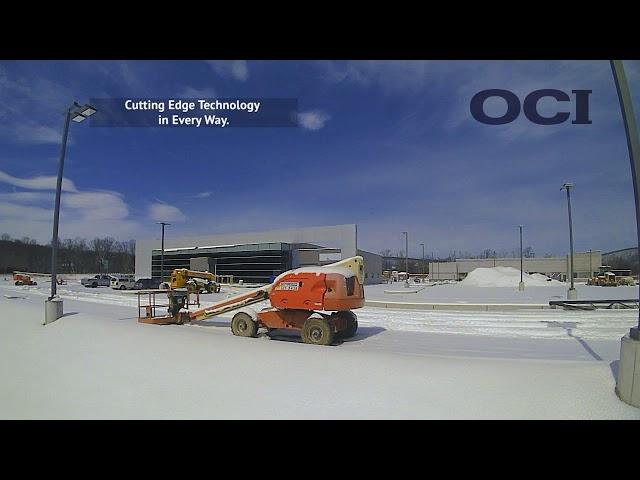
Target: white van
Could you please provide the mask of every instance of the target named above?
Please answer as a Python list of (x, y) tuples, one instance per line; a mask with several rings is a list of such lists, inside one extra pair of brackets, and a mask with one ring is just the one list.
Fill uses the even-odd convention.
[(135, 275), (131, 274), (117, 274), (112, 276), (110, 284), (111, 288), (116, 289), (122, 290), (129, 289), (133, 289), (135, 284)]

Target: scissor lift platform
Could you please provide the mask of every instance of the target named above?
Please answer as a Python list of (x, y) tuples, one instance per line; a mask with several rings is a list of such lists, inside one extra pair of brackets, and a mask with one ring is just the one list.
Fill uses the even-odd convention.
[[(159, 289), (148, 289), (136, 291), (138, 307), (138, 322), (142, 323), (162, 325), (177, 324), (184, 324), (185, 316), (181, 315), (171, 316), (169, 313), (169, 304), (167, 299), (167, 303), (157, 303), (156, 298), (156, 294), (162, 294), (166, 299), (167, 290)], [(187, 292), (185, 307), (194, 306), (200, 306), (200, 295), (198, 292), (194, 293)], [(163, 308), (166, 314), (158, 315)]]

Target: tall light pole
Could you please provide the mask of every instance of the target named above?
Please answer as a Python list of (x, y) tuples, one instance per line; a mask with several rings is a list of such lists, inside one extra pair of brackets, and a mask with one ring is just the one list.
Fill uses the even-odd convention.
[(523, 225), (519, 225), (520, 248), (520, 273), (521, 271), (520, 277), (519, 288), (518, 286), (519, 291), (523, 291), (524, 289), (523, 274), (523, 246), (522, 237)]
[(567, 293), (567, 299), (571, 300), (577, 298), (577, 294), (576, 290), (574, 286), (574, 259), (573, 240), (572, 223), (571, 206), (570, 195), (570, 191), (575, 185), (571, 183), (564, 183), (561, 190), (566, 190), (567, 194), (568, 210), (569, 225), (570, 247), (570, 270), (569, 274), (570, 278), (570, 287)]
[(61, 317), (63, 313), (63, 303), (61, 299), (57, 298), (57, 258), (60, 204), (64, 164), (69, 126), (71, 120), (79, 124), (98, 110), (88, 104), (82, 105), (75, 102), (66, 109), (59, 163), (57, 180), (53, 224), (51, 268), (51, 295), (45, 302), (45, 325), (54, 321)]
[[(640, 252), (640, 188), (638, 185), (638, 175), (640, 175), (640, 140), (636, 123), (631, 96), (624, 70), (623, 62), (620, 60), (611, 60), (610, 62), (617, 91), (625, 129), (628, 149), (635, 197), (636, 217), (636, 221), (638, 248)], [(640, 340), (640, 310), (639, 313), (638, 326), (630, 330), (630, 337), (635, 340)]]
[(164, 244), (165, 226), (171, 225), (170, 223), (164, 222), (156, 222), (156, 223), (161, 225), (162, 227), (161, 244), (161, 266), (160, 279), (160, 283), (164, 282)]
[(591, 278), (593, 274), (592, 263), (592, 249), (589, 249), (589, 254), (590, 269), (589, 278)]
[(422, 246), (422, 273), (424, 276), (425, 270), (425, 244), (423, 243), (419, 244)]
[[(640, 251), (640, 192), (638, 184), (638, 176), (640, 172), (640, 140), (630, 91), (627, 82), (622, 60), (611, 60), (610, 62), (623, 118), (631, 167), (635, 198), (638, 251)], [(639, 313), (638, 325), (630, 329), (629, 334), (621, 338), (620, 359), (615, 391), (621, 400), (636, 407), (640, 407), (640, 391), (637, 387), (640, 383), (640, 370), (637, 359), (640, 358), (640, 310)]]
[(409, 279), (408, 258), (408, 232), (404, 231), (405, 232), (401, 232), (405, 235), (405, 245), (406, 243), (405, 250), (405, 270), (406, 272), (405, 287), (409, 287)]

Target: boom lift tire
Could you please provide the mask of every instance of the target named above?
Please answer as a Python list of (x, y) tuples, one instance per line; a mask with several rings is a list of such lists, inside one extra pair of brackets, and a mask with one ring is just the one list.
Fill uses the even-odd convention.
[(239, 312), (234, 315), (232, 319), (231, 324), (232, 333), (237, 336), (250, 337), (257, 337), (258, 326), (257, 322), (248, 314), (244, 312)]
[(339, 338), (347, 339), (353, 337), (356, 333), (358, 328), (357, 315), (351, 311), (342, 311), (337, 313), (337, 315), (345, 317), (347, 325), (346, 329), (339, 332), (338, 333)]
[(333, 328), (329, 321), (323, 318), (311, 317), (305, 320), (301, 335), (303, 342), (306, 343), (318, 345), (330, 345), (334, 342), (335, 334)]

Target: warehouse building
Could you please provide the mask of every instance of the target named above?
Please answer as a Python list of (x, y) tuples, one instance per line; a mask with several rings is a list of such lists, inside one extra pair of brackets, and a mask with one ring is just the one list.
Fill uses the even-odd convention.
[[(472, 271), (477, 268), (490, 268), (500, 266), (520, 269), (520, 258), (489, 258), (485, 259), (458, 259), (454, 261), (436, 262), (429, 262), (429, 274), (431, 280), (462, 280)], [(540, 273), (561, 281), (566, 281), (569, 277), (569, 267), (570, 263), (569, 254), (565, 257), (531, 258), (523, 258), (523, 272), (528, 273)], [(574, 279), (585, 279), (597, 273), (602, 261), (602, 251), (595, 250), (590, 252), (574, 253)]]
[[(295, 268), (312, 265), (325, 265), (356, 255), (364, 256), (365, 272), (365, 283), (381, 283), (382, 257), (357, 248), (357, 227), (353, 224), (341, 225), (277, 230), (236, 234), (184, 237), (172, 237), (168, 230), (165, 236), (164, 261), (164, 278), (175, 268), (188, 268), (196, 270), (208, 270), (219, 275), (231, 276), (234, 282), (241, 280), (246, 283), (270, 283), (274, 277), (285, 271)], [(148, 277), (161, 278), (161, 240), (157, 239), (142, 239), (136, 241), (136, 278)]]

